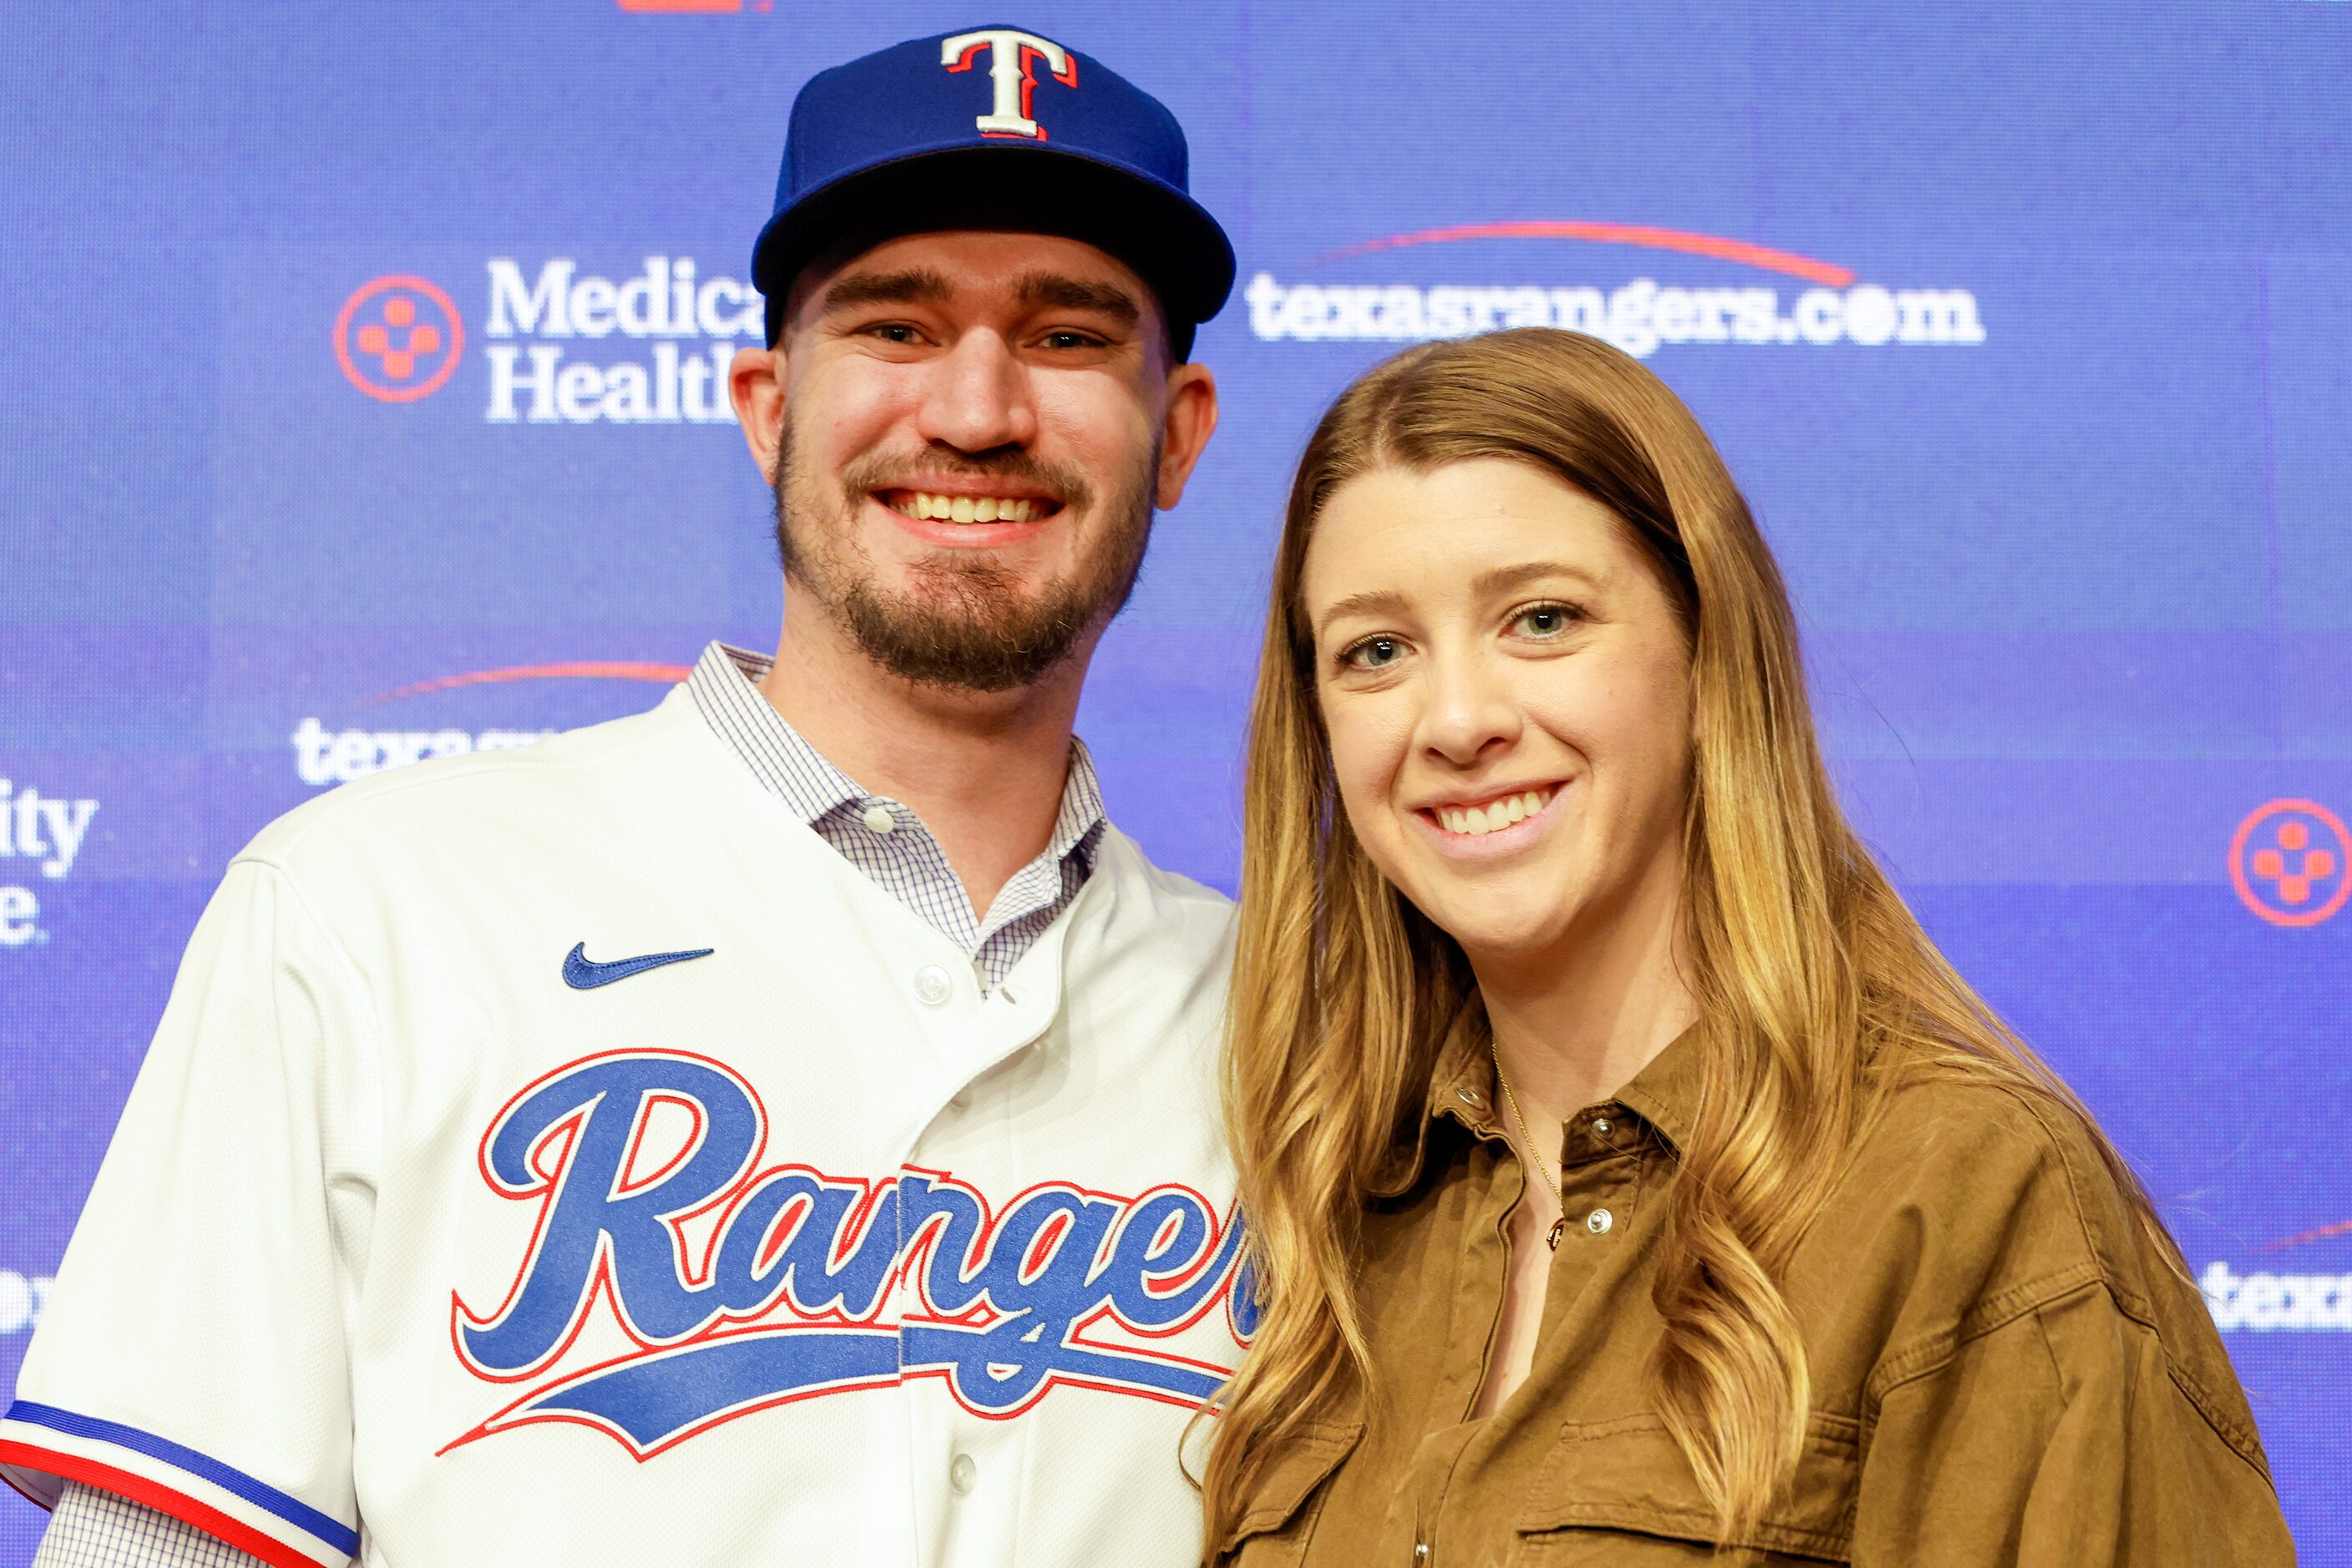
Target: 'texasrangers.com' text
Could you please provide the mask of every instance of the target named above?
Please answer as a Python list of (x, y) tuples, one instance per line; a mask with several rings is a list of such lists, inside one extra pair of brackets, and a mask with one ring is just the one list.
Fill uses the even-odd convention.
[(1975, 345), (1987, 341), (1974, 294), (1959, 289), (1810, 288), (1784, 310), (1779, 290), (1769, 287), (1679, 287), (1643, 278), (1605, 292), (1598, 287), (1285, 283), (1259, 271), (1244, 289), (1252, 333), (1259, 340), (1418, 342), (1517, 327), (1554, 327), (1592, 335), (1640, 358), (1667, 344)]

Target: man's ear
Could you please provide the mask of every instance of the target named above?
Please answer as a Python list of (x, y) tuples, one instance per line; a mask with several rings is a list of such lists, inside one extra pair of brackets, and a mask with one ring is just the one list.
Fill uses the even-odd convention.
[(728, 375), (730, 398), (750, 449), (762, 474), (773, 484), (782, 439), (786, 404), (784, 385), (786, 361), (781, 349), (744, 348), (736, 353)]
[(1163, 421), (1161, 457), (1156, 482), (1155, 505), (1163, 511), (1177, 506), (1191, 474), (1217, 425), (1218, 401), (1213, 374), (1203, 364), (1184, 363), (1169, 372), (1167, 410)]

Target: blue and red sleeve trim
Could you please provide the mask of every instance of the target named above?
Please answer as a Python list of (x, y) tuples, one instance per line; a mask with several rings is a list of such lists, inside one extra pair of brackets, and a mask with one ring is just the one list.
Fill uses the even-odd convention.
[[(205, 1483), (315, 1540), (346, 1561), (360, 1552), (359, 1531), (226, 1464), (181, 1444), (138, 1428), (21, 1399), (8, 1408), (5, 1418), (18, 1428), (44, 1428), (85, 1444), (102, 1444)], [(306, 1552), (164, 1482), (143, 1467), (136, 1470), (109, 1464), (84, 1452), (46, 1447), (11, 1436), (0, 1436), (0, 1462), (100, 1488), (165, 1512), (278, 1568), (316, 1568), (324, 1552)]]

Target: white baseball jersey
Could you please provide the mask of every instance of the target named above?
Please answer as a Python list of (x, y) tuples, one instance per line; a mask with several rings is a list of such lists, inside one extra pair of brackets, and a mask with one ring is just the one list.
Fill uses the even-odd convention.
[(666, 1563), (1192, 1564), (1199, 1509), (1178, 1457), (1190, 1413), (1231, 1372), (1248, 1322), (1213, 1076), (1230, 923), (1223, 898), (1157, 869), (1112, 829), (1072, 907), (986, 994), (959, 946), (847, 864), (758, 784), (677, 692), (653, 712), (511, 752), (425, 765), (343, 788), (282, 818), (237, 858), (202, 922), (0, 1426), (0, 1468), (37, 1498), (80, 1479), (164, 1509), (274, 1563)]

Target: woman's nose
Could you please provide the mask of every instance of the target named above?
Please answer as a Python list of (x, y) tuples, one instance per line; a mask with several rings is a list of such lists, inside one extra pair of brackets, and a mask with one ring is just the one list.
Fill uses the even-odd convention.
[(1421, 742), (1425, 749), (1457, 767), (1474, 764), (1488, 748), (1507, 747), (1517, 740), (1522, 727), (1521, 712), (1507, 689), (1480, 659), (1433, 659), (1421, 725)]

